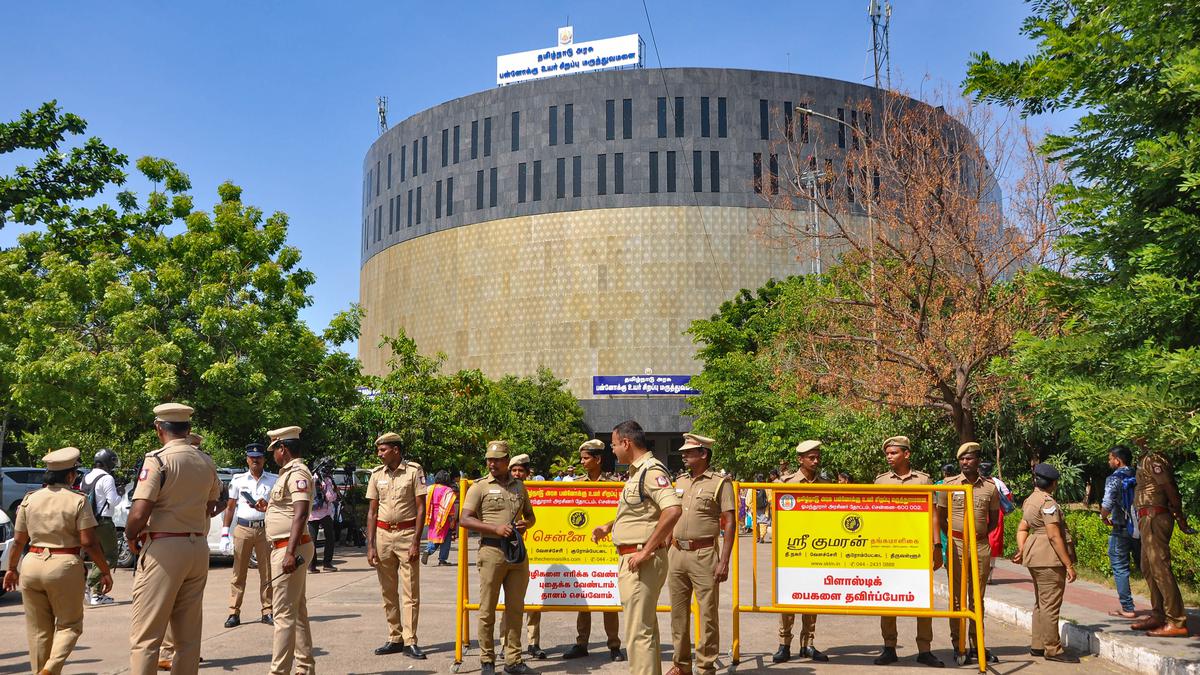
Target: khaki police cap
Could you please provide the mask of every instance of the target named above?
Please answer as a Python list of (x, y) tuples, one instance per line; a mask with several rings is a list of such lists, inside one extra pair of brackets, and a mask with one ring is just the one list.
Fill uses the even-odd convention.
[(66, 447), (47, 453), (42, 459), (46, 468), (51, 471), (57, 471), (75, 468), (79, 465), (79, 461), (81, 453), (79, 449), (74, 447)]
[(583, 451), (598, 452), (603, 450), (605, 446), (604, 442), (598, 439), (591, 439), (586, 441), (579, 446), (579, 451)]
[(680, 449), (681, 451), (689, 449), (704, 448), (711, 449), (715, 442), (713, 439), (690, 433), (683, 434), (684, 439), (684, 443)]
[(981, 447), (979, 443), (975, 442), (967, 442), (960, 445), (956, 453), (956, 458), (960, 458), (966, 454), (978, 454)]
[(298, 426), (288, 426), (269, 431), (267, 435), (273, 442), (278, 441), (299, 439), (302, 428)]
[(796, 451), (797, 455), (803, 455), (815, 450), (819, 450), (822, 446), (822, 442), (818, 440), (805, 440), (798, 444)]
[(194, 409), (191, 407), (177, 403), (166, 403), (156, 406), (153, 410), (155, 417), (155, 421), (176, 423), (183, 422), (190, 422)]
[(398, 434), (394, 432), (386, 432), (378, 437), (375, 441), (375, 445), (384, 444), (400, 444), (402, 441), (402, 437)]
[(910, 439), (906, 436), (894, 436), (887, 439), (883, 442), (883, 449), (885, 450), (890, 446), (894, 446), (901, 447), (907, 450), (911, 450), (911, 446)]
[(507, 442), (502, 440), (496, 440), (488, 443), (485, 457), (488, 459), (496, 459), (507, 458), (509, 455), (509, 447)]
[(510, 467), (514, 466), (523, 465), (527, 467), (531, 464), (531, 457), (527, 454), (521, 454), (511, 458), (510, 463), (509, 462)]

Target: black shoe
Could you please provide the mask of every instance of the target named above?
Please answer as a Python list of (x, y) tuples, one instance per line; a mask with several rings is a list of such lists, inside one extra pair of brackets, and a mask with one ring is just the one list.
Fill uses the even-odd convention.
[(537, 675), (536, 671), (535, 671), (522, 662), (504, 666), (504, 673), (511, 675)]
[(1044, 657), (1045, 653), (1044, 649), (1038, 649), (1030, 648), (1029, 652), (1031, 656)]
[(985, 650), (985, 658), (987, 663), (999, 663), (998, 657), (993, 654), (990, 650)]
[(610, 660), (614, 662), (622, 662), (626, 660), (625, 655), (620, 648), (611, 648), (610, 651)]
[(562, 655), (562, 659), (574, 659), (588, 656), (588, 650), (586, 646), (575, 644)]
[(1044, 657), (1046, 661), (1074, 664), (1080, 663), (1080, 659), (1072, 653), (1064, 651), (1056, 655)]
[(331, 564), (327, 564), (322, 567), (323, 571), (330, 572), (336, 572), (337, 568), (333, 565)]
[(873, 664), (880, 666), (888, 665), (898, 661), (898, 657), (894, 648), (885, 646), (879, 656), (873, 660)]
[(802, 649), (801, 655), (817, 662), (829, 662), (829, 657), (812, 646)]
[(432, 552), (426, 551), (421, 552), (421, 564), (423, 565), (427, 564), (430, 556)]
[(224, 624), (224, 628), (232, 628), (236, 627), (240, 625), (240, 618), (238, 614), (231, 614), (227, 619)]
[(539, 647), (541, 646), (535, 643), (531, 644), (527, 647), (527, 652), (535, 658), (540, 659), (546, 659), (548, 656), (546, 652)]
[(388, 655), (398, 653), (404, 651), (404, 646), (403, 642), (393, 642), (389, 641), (374, 650), (375, 655)]
[(447, 561), (440, 561), (440, 559), (437, 565), (438, 566), (455, 566), (455, 563), (454, 563)]
[(260, 621), (264, 624), (274, 626), (273, 614), (269, 613), (262, 616)]
[(480, 675), (494, 675), (495, 671), (495, 667), (493, 663), (489, 662), (482, 662), (481, 665)]
[(320, 571), (317, 567), (313, 566), (308, 568), (308, 573), (311, 574), (318, 574), (321, 572)]
[(790, 649), (790, 645), (780, 645), (778, 650), (773, 655), (771, 660), (775, 663), (781, 663), (789, 661), (791, 657)]
[(403, 653), (413, 659), (424, 660), (427, 658), (425, 654), (417, 644), (413, 644), (403, 647)]
[(944, 663), (928, 650), (927, 652), (920, 652), (916, 659), (917, 662), (927, 666), (939, 668), (944, 667)]

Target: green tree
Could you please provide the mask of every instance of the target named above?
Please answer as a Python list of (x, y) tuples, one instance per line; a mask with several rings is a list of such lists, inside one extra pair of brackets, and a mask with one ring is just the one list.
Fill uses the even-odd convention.
[(973, 56), (964, 87), (980, 99), (1018, 107), (1025, 115), (1076, 108), (1084, 112), (1069, 132), (1049, 136), (1041, 149), (1066, 161), (1073, 175), (1056, 193), (1063, 222), (1075, 233), (1061, 242), (1076, 264), (1071, 276), (1047, 275), (1043, 282), (1045, 298), (1071, 314), (1061, 333), (1044, 339), (1028, 337), (1019, 342), (1012, 365), (1017, 378), (1077, 444), (1097, 459), (1110, 444), (1142, 436), (1154, 446), (1190, 463), (1184, 468), (1191, 490), (1200, 487), (1200, 416), (1200, 303), (1200, 5), (1190, 2), (1044, 0), (1033, 3), (1021, 32), (1037, 43), (1033, 55), (1003, 63), (985, 52)]

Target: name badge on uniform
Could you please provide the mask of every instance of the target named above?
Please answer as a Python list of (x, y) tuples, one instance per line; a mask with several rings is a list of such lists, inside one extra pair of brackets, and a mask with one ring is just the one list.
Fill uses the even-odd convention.
[(387, 486), (390, 482), (387, 480), (381, 480), (377, 482), (378, 486), (383, 487)]
[(488, 494), (498, 494), (502, 492), (503, 491), (498, 488), (492, 488), (494, 489), (489, 489)]
[(678, 488), (677, 486), (676, 491), (677, 495), (683, 495), (684, 491), (684, 489), (682, 488)]

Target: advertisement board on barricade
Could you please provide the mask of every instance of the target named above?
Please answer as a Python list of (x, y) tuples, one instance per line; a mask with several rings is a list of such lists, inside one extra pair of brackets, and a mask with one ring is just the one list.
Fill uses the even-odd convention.
[(567, 482), (546, 486), (529, 486), (527, 491), (536, 516), (536, 523), (525, 536), (526, 548), (530, 564), (530, 580), (525, 599), (526, 606), (545, 606), (562, 605), (582, 607), (621, 606), (617, 582), (619, 559), (609, 537), (593, 544), (591, 537), (593, 528), (613, 520), (621, 488)]
[(775, 604), (783, 606), (849, 606), (865, 608), (932, 608), (932, 501), (929, 494), (863, 493), (801, 493), (780, 487), (774, 494), (776, 533), (774, 541), (775, 577)]

